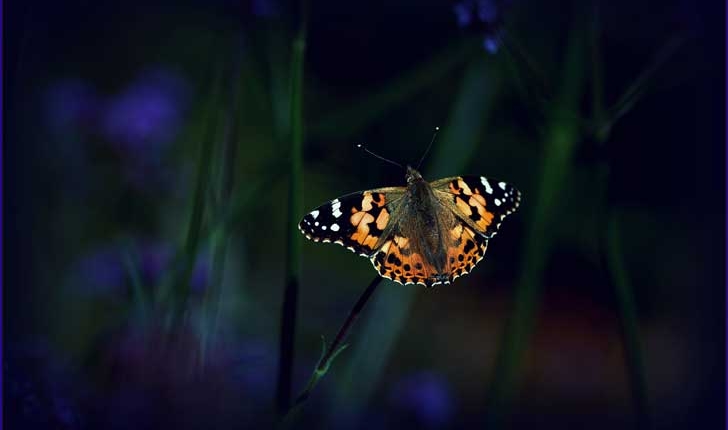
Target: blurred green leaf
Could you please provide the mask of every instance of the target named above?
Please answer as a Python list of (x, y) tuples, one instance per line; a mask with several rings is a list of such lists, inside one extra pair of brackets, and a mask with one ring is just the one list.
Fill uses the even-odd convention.
[(541, 173), (534, 196), (524, 195), (522, 206), (529, 205), (532, 209), (524, 243), (520, 275), (515, 290), (515, 306), (504, 333), (488, 393), (489, 428), (500, 428), (510, 412), (510, 404), (518, 386), (518, 377), (524, 353), (528, 346), (540, 300), (542, 276), (553, 239), (550, 226), (554, 220), (556, 206), (562, 193), (564, 180), (571, 168), (572, 157), (579, 139), (579, 121), (569, 117), (568, 112), (576, 112), (584, 90), (585, 49), (583, 37), (585, 30), (584, 24), (579, 20), (571, 30), (561, 78), (562, 85), (559, 96), (553, 109), (542, 157)]

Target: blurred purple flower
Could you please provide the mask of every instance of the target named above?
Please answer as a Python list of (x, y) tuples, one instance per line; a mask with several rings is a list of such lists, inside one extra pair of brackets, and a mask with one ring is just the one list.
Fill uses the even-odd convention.
[(211, 257), (209, 251), (205, 250), (198, 255), (191, 275), (190, 286), (194, 292), (203, 292), (208, 286), (210, 281), (211, 263)]
[(270, 18), (279, 16), (281, 13), (281, 6), (278, 0), (252, 0), (251, 3), (252, 14), (257, 17), (264, 18)]
[(70, 429), (81, 428), (81, 412), (78, 406), (80, 397), (84, 395), (81, 384), (76, 381), (68, 366), (62, 363), (57, 351), (53, 351), (47, 343), (36, 340), (7, 346), (3, 366), (5, 394), (4, 403), (9, 411), (14, 411), (8, 417), (8, 427), (17, 428), (47, 428)]
[[(73, 275), (74, 288), (85, 294), (102, 296), (109, 295), (124, 294), (128, 292), (130, 287), (129, 269), (125, 260), (124, 248), (118, 245), (106, 245), (90, 252), (79, 260)], [(167, 243), (146, 241), (137, 246), (137, 269), (143, 285), (147, 287), (153, 287), (159, 284), (165, 275), (171, 268), (174, 256), (174, 248)], [(191, 288), (193, 292), (199, 293), (205, 290), (209, 284), (209, 277), (211, 262), (210, 253), (202, 250), (196, 259), (191, 276)]]
[(92, 125), (96, 120), (101, 103), (94, 89), (87, 83), (79, 79), (69, 79), (56, 82), (46, 91), (45, 98), (46, 121), (51, 131), (58, 134), (72, 132), (77, 132)]
[(461, 0), (454, 5), (453, 9), (458, 26), (464, 29), (474, 31), (483, 36), (483, 48), (488, 52), (492, 54), (496, 53), (500, 45), (499, 28), (501, 23), (505, 0), (500, 1), (494, 0)]
[(405, 377), (395, 384), (389, 395), (390, 402), (395, 409), (407, 416), (407, 421), (414, 421), (420, 426), (427, 428), (439, 428), (448, 424), (453, 416), (454, 406), (447, 381), (440, 375), (430, 372), (419, 372)]
[(497, 53), (498, 49), (499, 49), (500, 43), (499, 39), (495, 36), (485, 36), (483, 40), (483, 46), (485, 50), (491, 54), (493, 54)]
[(145, 285), (156, 285), (161, 279), (166, 270), (168, 269), (174, 255), (173, 247), (165, 243), (151, 242), (146, 242), (139, 247), (139, 255), (138, 268), (142, 281)]
[(142, 160), (150, 159), (155, 160), (160, 157), (161, 153), (177, 134), (188, 103), (189, 93), (188, 84), (178, 75), (162, 68), (142, 74), (123, 91), (108, 102), (102, 125), (102, 133), (115, 148), (123, 155)]
[(234, 428), (233, 423), (245, 423), (244, 428), (271, 428), (271, 423), (259, 422), (267, 419), (263, 412), (272, 401), (275, 384), (275, 349), (269, 344), (259, 341), (242, 341), (229, 339), (224, 335), (217, 337), (215, 342), (206, 345), (199, 331), (187, 326), (167, 327), (158, 321), (142, 323), (131, 321), (127, 325), (111, 332), (101, 341), (99, 357), (103, 364), (114, 371), (110, 374), (108, 385), (114, 389), (101, 412), (104, 416), (104, 428)]
[(81, 258), (77, 264), (76, 273), (78, 280), (74, 281), (79, 289), (85, 293), (106, 295), (107, 294), (113, 294), (120, 291), (124, 288), (127, 281), (127, 274), (120, 250), (115, 247), (108, 246), (95, 250)]
[(276, 374), (276, 352), (272, 345), (262, 340), (249, 340), (240, 344), (235, 350), (236, 359), (233, 364), (233, 378), (241, 383), (243, 393), (251, 394), (262, 402), (268, 401), (273, 398)]

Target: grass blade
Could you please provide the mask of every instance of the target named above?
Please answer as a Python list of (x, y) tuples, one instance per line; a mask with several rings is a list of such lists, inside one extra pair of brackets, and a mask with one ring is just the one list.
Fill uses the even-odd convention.
[(201, 233), (206, 202), (206, 196), (211, 176), (211, 168), (217, 122), (218, 104), (221, 79), (221, 71), (219, 67), (214, 71), (214, 76), (211, 94), (208, 102), (206, 131), (202, 139), (197, 167), (196, 182), (194, 191), (192, 208), (182, 255), (182, 269), (181, 274), (177, 281), (177, 286), (173, 318), (179, 319), (184, 312), (184, 308), (190, 291), (190, 280), (199, 248)]
[(520, 276), (516, 286), (515, 307), (506, 328), (496, 362), (493, 379), (488, 394), (488, 428), (499, 428), (508, 414), (511, 400), (517, 388), (517, 375), (533, 329), (535, 314), (539, 306), (541, 287), (541, 277), (544, 270), (551, 243), (550, 226), (553, 221), (555, 204), (559, 200), (560, 192), (579, 138), (579, 122), (564, 114), (576, 111), (583, 91), (585, 50), (582, 25), (579, 21), (572, 30), (564, 64), (563, 83), (549, 127), (545, 145), (538, 190), (531, 198), (533, 215), (526, 233)]
[(647, 392), (647, 387), (638, 329), (637, 314), (632, 286), (625, 265), (616, 214), (612, 210), (607, 222), (603, 244), (603, 258), (611, 283), (615, 290), (625, 352), (625, 358), (632, 394), (632, 398), (636, 417), (635, 428), (641, 429), (650, 428), (650, 423)]
[(293, 41), (290, 81), (291, 119), (290, 141), (291, 145), (290, 160), (287, 229), (287, 247), (285, 283), (282, 310), (280, 336), (280, 354), (277, 387), (277, 408), (280, 415), (284, 414), (291, 408), (291, 391), (294, 356), (295, 329), (299, 284), (302, 241), (297, 225), (303, 214), (303, 203), (302, 199), (303, 187), (303, 153), (302, 149), (304, 136), (303, 121), (303, 94), (304, 60), (306, 37), (306, 5), (302, 3), (300, 28)]

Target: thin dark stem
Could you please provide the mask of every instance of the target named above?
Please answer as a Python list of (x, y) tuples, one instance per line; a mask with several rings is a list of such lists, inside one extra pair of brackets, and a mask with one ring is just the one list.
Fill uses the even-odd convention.
[(290, 409), (292, 378), (293, 373), (296, 319), (299, 290), (301, 246), (301, 236), (297, 229), (297, 225), (303, 214), (302, 196), (303, 192), (303, 152), (302, 148), (304, 139), (303, 108), (304, 60), (306, 40), (306, 1), (302, 0), (300, 25), (292, 44), (292, 55), (290, 73), (290, 136), (291, 148), (290, 159), (287, 231), (287, 245), (285, 285), (281, 319), (277, 392), (276, 398), (278, 413), (283, 415)]
[(290, 407), (290, 397), (292, 382), (292, 375), (294, 356), (295, 324), (297, 312), (298, 292), (298, 278), (292, 278), (287, 281), (284, 294), (281, 324), (280, 353), (280, 358), (277, 389), (277, 405), (279, 414), (284, 415)]
[(333, 341), (324, 352), (315, 369), (310, 380), (306, 387), (298, 396), (295, 401), (293, 408), (299, 407), (309, 396), (312, 390), (323, 375), (327, 372), (331, 362), (344, 347), (342, 343), (350, 331), (365, 305), (366, 305), (383, 278), (377, 275), (370, 283), (361, 295), (351, 310), (343, 324), (338, 331)]
[(620, 322), (624, 348), (625, 358), (629, 379), (635, 416), (635, 429), (646, 429), (651, 428), (647, 392), (647, 387), (638, 329), (637, 313), (633, 290), (625, 265), (619, 231), (615, 212), (612, 208), (609, 213), (602, 243), (603, 248), (602, 255), (609, 279), (614, 289)]
[(619, 317), (624, 356), (632, 396), (632, 400), (635, 416), (635, 429), (651, 429), (651, 422), (647, 389), (647, 385), (641, 344), (639, 336), (639, 327), (633, 286), (626, 265), (618, 222), (617, 211), (610, 199), (609, 187), (610, 183), (610, 167), (605, 163), (602, 167), (601, 181), (606, 204), (606, 209), (601, 217), (600, 223), (603, 227), (600, 236), (600, 259), (607, 278), (614, 292), (616, 311)]

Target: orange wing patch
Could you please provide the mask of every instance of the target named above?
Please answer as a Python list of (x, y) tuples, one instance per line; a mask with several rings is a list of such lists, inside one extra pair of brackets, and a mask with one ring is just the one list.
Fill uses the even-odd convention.
[(381, 276), (405, 285), (410, 284), (421, 284), (426, 286), (430, 286), (436, 283), (437, 275), (436, 269), (427, 263), (420, 254), (412, 251), (410, 247), (410, 239), (396, 235), (391, 239), (387, 240), (376, 254), (370, 259), (375, 268)]
[(471, 188), (463, 179), (459, 177), (450, 182), (448, 186), (451, 193), (455, 195), (454, 199), (455, 205), (465, 217), (471, 219), (480, 232), (484, 233), (493, 222), (494, 214), (487, 209), (487, 201), (478, 188)]
[(403, 193), (397, 188), (390, 188), (352, 193), (323, 204), (304, 216), (298, 227), (305, 236), (312, 241), (325, 243), (329, 242), (341, 245), (361, 256), (370, 257), (382, 244), (385, 240), (384, 233), (387, 229), (391, 217), (397, 206), (396, 201), (402, 197)]
[(355, 205), (351, 207), (348, 221), (353, 228), (353, 231), (349, 238), (352, 241), (357, 243), (369, 251), (373, 251), (376, 247), (388, 223), (390, 217), (389, 213), (385, 207), (386, 199), (384, 193), (372, 192), (363, 192), (360, 205)]
[(488, 239), (472, 230), (469, 226), (462, 224), (457, 224), (450, 232), (453, 239), (453, 246), (448, 249), (447, 254), (449, 281), (451, 282), (458, 277), (469, 273), (472, 269), (483, 257), (487, 248)]

